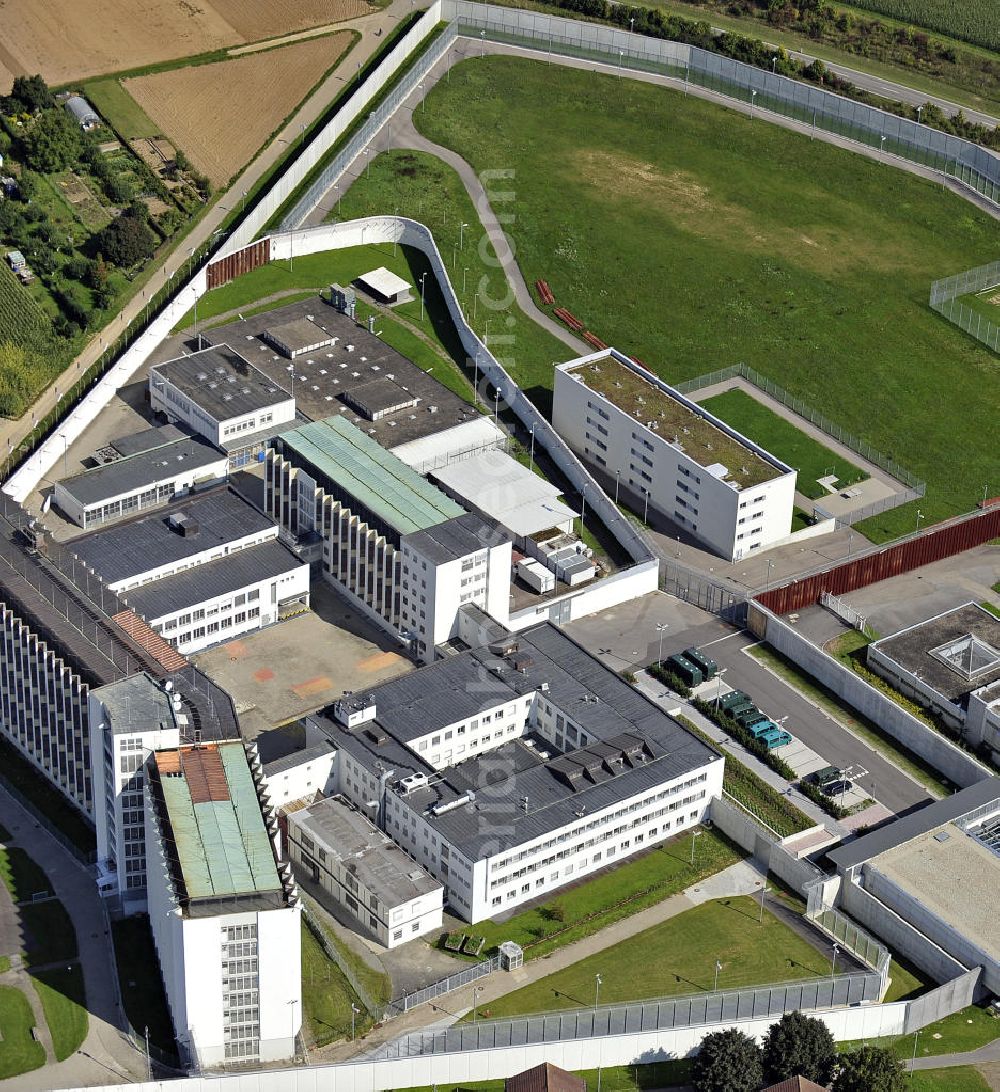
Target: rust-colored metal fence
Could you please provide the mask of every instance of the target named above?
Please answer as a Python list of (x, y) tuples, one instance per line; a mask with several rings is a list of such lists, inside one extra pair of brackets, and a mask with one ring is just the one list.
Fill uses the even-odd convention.
[(270, 260), (270, 238), (268, 237), (245, 247), (210, 264), (206, 269), (207, 289), (213, 289), (226, 284), (241, 275), (267, 264)]

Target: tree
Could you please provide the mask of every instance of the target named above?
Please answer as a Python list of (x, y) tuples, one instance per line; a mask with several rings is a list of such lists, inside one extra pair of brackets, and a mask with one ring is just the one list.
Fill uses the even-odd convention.
[(776, 1083), (800, 1075), (818, 1084), (827, 1085), (833, 1074), (837, 1057), (836, 1045), (831, 1033), (823, 1021), (795, 1011), (784, 1015), (770, 1027), (764, 1039), (762, 1050), (763, 1064), (769, 1080)]
[(21, 139), (25, 159), (29, 167), (41, 173), (54, 173), (76, 162), (82, 150), (83, 142), (80, 127), (62, 110), (52, 109), (41, 114)]
[(105, 259), (124, 269), (131, 268), (152, 255), (156, 246), (156, 237), (143, 217), (130, 208), (103, 228), (93, 240), (95, 251), (103, 254)]
[(887, 1049), (871, 1046), (863, 1046), (858, 1050), (842, 1056), (839, 1071), (832, 1085), (833, 1092), (906, 1092), (908, 1085), (906, 1071), (901, 1061)]
[(692, 1079), (694, 1087), (699, 1092), (755, 1092), (763, 1082), (763, 1072), (760, 1050), (754, 1038), (734, 1029), (709, 1034), (702, 1040), (699, 1052), (692, 1065)]
[(45, 109), (54, 106), (54, 101), (50, 91), (42, 77), (37, 74), (33, 76), (19, 76), (14, 79), (11, 93), (4, 101), (5, 112), (12, 113), (18, 112), (33, 113), (37, 110)]

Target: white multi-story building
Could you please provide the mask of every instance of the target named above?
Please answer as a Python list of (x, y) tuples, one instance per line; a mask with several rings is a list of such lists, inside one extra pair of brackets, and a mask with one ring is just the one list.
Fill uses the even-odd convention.
[(271, 1062), (292, 1057), (302, 1018), (300, 954), (300, 902), (288, 866), (278, 865), (271, 840), (277, 826), (270, 817), (266, 820), (242, 743), (221, 743), (156, 752), (148, 761), (146, 784), (146, 848), (149, 916), (177, 1041), (191, 1063), (200, 1067), (242, 1062)]
[(320, 900), (353, 918), (362, 929), (390, 949), (441, 927), (443, 918), (442, 884), (433, 879), (410, 857), (343, 797), (328, 797), (297, 810), (290, 810), (287, 817), (289, 854), (299, 881), (309, 881), (318, 889)]
[(317, 721), (338, 751), (337, 788), (444, 886), (451, 911), (474, 923), (545, 894), (698, 825), (722, 785), (724, 759), (552, 625), (542, 624), (494, 646), (447, 657), (409, 675), (347, 697), (335, 706), (335, 720)]
[(459, 607), (473, 603), (507, 621), (511, 543), (492, 523), (469, 513), (342, 416), (306, 424), (276, 437), (266, 459), (266, 511), (279, 524), (283, 538), (299, 547), (307, 558), (311, 544), (325, 577), (348, 593), (368, 614), (409, 643), (418, 657), (433, 660), (437, 643), (457, 635)]
[(157, 507), (199, 488), (225, 480), (228, 472), (228, 458), (224, 453), (199, 437), (182, 437), (156, 444), (154, 432), (150, 447), (55, 483), (53, 501), (74, 523), (87, 530)]
[(276, 622), (285, 613), (309, 606), (309, 567), (278, 541), (278, 527), (230, 489), (210, 491), (159, 512), (79, 538), (70, 544), (74, 554), (132, 609), (184, 655)]
[(293, 422), (295, 415), (295, 401), (292, 395), (227, 345), (222, 344), (150, 367), (149, 388), (152, 409), (166, 415), (169, 420), (182, 422), (228, 453), (231, 466), (237, 467), (260, 455), (267, 441), (283, 424)]
[(616, 350), (611, 348), (560, 364), (555, 370), (552, 424), (570, 447), (646, 516), (651, 512), (662, 515), (727, 560), (736, 561), (789, 537), (797, 472)]

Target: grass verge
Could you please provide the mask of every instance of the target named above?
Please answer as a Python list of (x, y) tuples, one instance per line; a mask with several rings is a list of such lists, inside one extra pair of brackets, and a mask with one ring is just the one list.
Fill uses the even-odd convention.
[(0, 1079), (6, 1079), (39, 1068), (45, 1064), (46, 1056), (44, 1048), (32, 1038), (31, 1030), (34, 1025), (34, 1018), (30, 1004), (21, 990), (7, 986), (0, 986), (0, 1063)]
[(64, 969), (51, 969), (35, 973), (33, 977), (35, 988), (41, 1002), (52, 1039), (56, 1060), (63, 1061), (77, 1051), (85, 1039), (88, 1028), (88, 1016), (83, 975), (80, 964), (76, 963)]
[(88, 82), (83, 86), (84, 93), (95, 108), (111, 125), (120, 136), (127, 140), (153, 137), (160, 134), (159, 126), (153, 121), (123, 87), (117, 78), (108, 78)]
[(910, 1085), (917, 1092), (989, 1092), (992, 1086), (987, 1082), (974, 1066), (961, 1066), (935, 1070), (916, 1071), (910, 1075)]
[[(978, 1049), (992, 1042), (1000, 1036), (1000, 1021), (980, 1006), (970, 1006), (939, 1021), (928, 1025), (918, 1033), (916, 1057), (931, 1057), (945, 1054), (960, 1053)], [(900, 1058), (908, 1059), (913, 1055), (914, 1036), (910, 1035), (889, 1037), (867, 1041), (892, 1050)], [(841, 1043), (841, 1050), (847, 1050), (860, 1045), (857, 1041)]]
[(44, 870), (22, 849), (16, 846), (0, 848), (0, 877), (7, 888), (14, 902), (26, 901), (36, 894), (43, 893), (51, 893), (52, 887)]
[(499, 1017), (584, 1007), (595, 1003), (596, 975), (601, 975), (599, 998), (601, 1003), (710, 991), (715, 987), (715, 961), (722, 963), (717, 987), (729, 989), (830, 974), (829, 961), (796, 933), (765, 909), (761, 922), (758, 901), (746, 895), (707, 902), (488, 1004), (479, 1015), (483, 1017)]
[(370, 1027), (370, 1019), (359, 998), (338, 966), (328, 958), (312, 932), (303, 921), (301, 934), (302, 952), (302, 999), (306, 1025), (312, 1046), (322, 1047), (336, 1040), (349, 1037), (351, 1033), (352, 1004), (361, 1012), (355, 1018), (355, 1034), (360, 1035)]
[(25, 962), (30, 966), (40, 966), (50, 963), (73, 960), (78, 953), (76, 932), (70, 917), (61, 901), (55, 898), (36, 904), (22, 904), (19, 911), (24, 936)]
[(141, 1035), (148, 1026), (151, 1044), (173, 1056), (176, 1051), (176, 1042), (148, 917), (144, 915), (137, 915), (112, 922), (112, 933), (120, 991), (126, 1015), (132, 1027)]
[(917, 781), (934, 797), (940, 797), (950, 792), (953, 786), (940, 773), (901, 746), (874, 723), (843, 702), (834, 694), (769, 646), (760, 643), (749, 650), (752, 655), (803, 695), (877, 750), (886, 758)]
[(469, 932), (485, 939), (484, 956), (504, 940), (512, 940), (524, 947), (526, 959), (535, 959), (548, 954), (567, 944), (594, 934), (608, 925), (653, 905), (744, 858), (746, 853), (715, 830), (696, 827), (701, 833), (694, 847), (695, 865), (691, 864), (693, 839), (690, 830), (560, 892), (546, 902), (515, 914), (504, 922), (484, 921), (470, 927)]

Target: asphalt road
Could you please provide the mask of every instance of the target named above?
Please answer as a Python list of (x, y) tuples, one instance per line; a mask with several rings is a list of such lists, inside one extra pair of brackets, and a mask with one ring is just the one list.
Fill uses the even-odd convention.
[[(738, 633), (705, 646), (705, 650), (726, 672), (724, 683), (747, 692), (755, 704), (773, 718), (788, 717), (784, 727), (833, 765), (845, 768), (852, 765), (863, 767), (869, 773), (857, 782), (864, 790), (890, 810), (897, 813), (932, 799), (923, 787), (885, 759), (865, 742), (855, 736), (743, 651), (757, 640), (746, 633)], [(669, 652), (679, 651), (691, 641), (679, 644), (683, 634), (670, 643)]]

